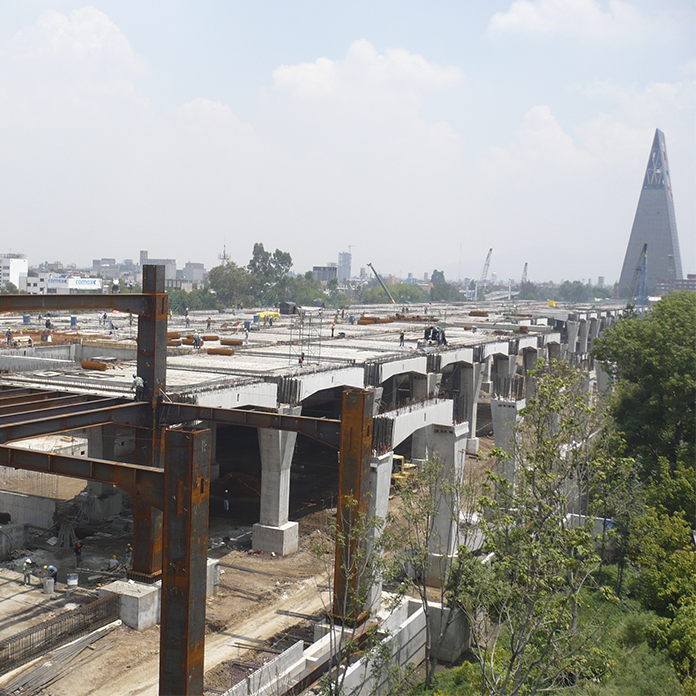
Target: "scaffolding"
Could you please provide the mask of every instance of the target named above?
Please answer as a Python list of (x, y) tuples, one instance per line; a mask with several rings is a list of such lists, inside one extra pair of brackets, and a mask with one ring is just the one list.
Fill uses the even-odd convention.
[(321, 360), (323, 314), (321, 310), (316, 314), (312, 314), (302, 309), (298, 316), (291, 326), (290, 334), (289, 363), (303, 365), (309, 363), (319, 364)]

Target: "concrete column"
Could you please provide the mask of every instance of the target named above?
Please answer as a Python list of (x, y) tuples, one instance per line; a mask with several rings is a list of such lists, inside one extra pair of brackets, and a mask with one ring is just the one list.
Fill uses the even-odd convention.
[(575, 353), (576, 349), (578, 334), (579, 326), (579, 322), (575, 321), (567, 321), (567, 328), (568, 336), (567, 351), (570, 353)]
[[(87, 485), (84, 511), (91, 522), (101, 520), (120, 514), (122, 507), (122, 493), (114, 485), (93, 481), (89, 481)], [(118, 436), (118, 426), (114, 424), (106, 424), (100, 427), (88, 428), (83, 431), (88, 440), (88, 457), (112, 461), (118, 461), (115, 452), (115, 443)]]
[(466, 418), (469, 425), (469, 435), (466, 446), (467, 451), (472, 452), (477, 452), (479, 448), (479, 439), (476, 435), (477, 425), (477, 413), (478, 401), (483, 377), (484, 367), (484, 363), (475, 363), (473, 364), (461, 364), (459, 371), (459, 391), (464, 399)]
[(585, 354), (588, 352), (589, 320), (580, 320), (578, 348), (577, 352), (580, 354)]
[(610, 382), (610, 376), (607, 372), (603, 370), (601, 365), (599, 361), (595, 361), (595, 370), (597, 383), (597, 387), (600, 394), (606, 393), (609, 388)]
[(505, 355), (495, 354), (493, 362), (493, 372), (492, 376), (493, 386), (493, 394), (502, 397), (508, 397), (511, 395), (512, 383), (516, 370), (516, 355)]
[[(385, 520), (388, 508), (393, 460), (393, 450), (383, 455), (373, 457), (370, 463), (370, 495), (368, 518), (373, 519)], [(380, 609), (382, 593), (382, 577), (376, 577), (369, 591), (367, 607), (370, 613), (375, 613)], [(375, 544), (381, 534), (383, 526), (376, 526), (370, 530), (370, 538), (368, 542), (368, 553), (373, 553)]]
[[(494, 397), (491, 401), (491, 408), (495, 445), (514, 457), (515, 449), (515, 428), (519, 412), (526, 404), (525, 400), (498, 399)], [(504, 471), (497, 472), (511, 480), (514, 474), (515, 462), (514, 458), (504, 462)]]
[(532, 349), (526, 349), (523, 353), (523, 362), (525, 378), (525, 397), (529, 398), (533, 396), (535, 392), (535, 380), (529, 376), (529, 372), (535, 369), (539, 354), (538, 350)]
[[(434, 372), (426, 375), (413, 374), (412, 385), (412, 398), (415, 400), (422, 400), (435, 391), (437, 382), (437, 376)], [(412, 461), (428, 459), (430, 452), (428, 446), (430, 428), (432, 427), (428, 426), (415, 431), (412, 436), (412, 442), (411, 457)]]
[(483, 371), (483, 375), (481, 385), (481, 390), (488, 394), (492, 393), (492, 384), (491, 379), (493, 360), (493, 356), (488, 356), (483, 364), (484, 366)]
[(442, 464), (441, 478), (442, 484), (437, 484), (434, 493), (437, 508), (429, 543), (429, 566), (426, 580), (429, 585), (439, 587), (446, 575), (458, 545), (459, 537), (459, 523), (460, 502), (444, 483), (459, 484), (463, 473), (466, 443), (469, 432), (468, 423), (449, 426), (432, 426), (432, 445), (434, 454)]
[(561, 345), (557, 343), (548, 343), (547, 346), (547, 357), (549, 361), (555, 360), (557, 361), (561, 359)]
[[(288, 521), (290, 486), (290, 471), (297, 433), (270, 429), (259, 429), (258, 434), (262, 466), (260, 522), (254, 525), (252, 535), (252, 549), (280, 555), (288, 555), (297, 551), (299, 539), (298, 523)], [(300, 415), (301, 407), (281, 406), (277, 412), (289, 415)]]

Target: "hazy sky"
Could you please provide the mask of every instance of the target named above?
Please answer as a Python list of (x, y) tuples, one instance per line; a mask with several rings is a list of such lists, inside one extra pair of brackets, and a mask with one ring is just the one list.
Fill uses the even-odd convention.
[(422, 275), (443, 268), (448, 279), (479, 275), (488, 247), (494, 247), (491, 269), (501, 278), (519, 278), (527, 261), (531, 280), (618, 279), (656, 126), (665, 131), (684, 272), (696, 272), (696, 13), (693, 0), (350, 0), (252, 0), (95, 0), (91, 5), (65, 0), (1, 0), (0, 13), (0, 251), (26, 253), (31, 266), (46, 260), (89, 265), (94, 257), (137, 258), (141, 248), (158, 257), (216, 265), (224, 244), (235, 262), (246, 264), (255, 241), (290, 252), (298, 272), (329, 262), (352, 245), (354, 272), (371, 261), (383, 273)]

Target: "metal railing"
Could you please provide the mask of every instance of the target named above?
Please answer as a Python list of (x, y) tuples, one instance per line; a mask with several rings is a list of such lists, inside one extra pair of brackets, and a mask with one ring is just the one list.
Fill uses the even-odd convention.
[(119, 618), (120, 596), (112, 594), (71, 611), (67, 611), (6, 639), (0, 641), (0, 673), (4, 673), (25, 663), (37, 656), (46, 653), (94, 630), (106, 625)]

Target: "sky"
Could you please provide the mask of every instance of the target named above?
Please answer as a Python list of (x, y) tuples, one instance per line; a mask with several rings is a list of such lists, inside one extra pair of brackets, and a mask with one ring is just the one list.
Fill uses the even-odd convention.
[(423, 277), (438, 268), (451, 281), (479, 275), (489, 247), (493, 249), (490, 269), (501, 279), (519, 279), (526, 261), (530, 281), (618, 281), (655, 129), (665, 132), (684, 273), (696, 273), (696, 8), (692, 0), (253, 0), (95, 0), (91, 5), (67, 0), (2, 0), (0, 16), (0, 252), (26, 253), (30, 266), (53, 260), (90, 267), (94, 258), (138, 259), (141, 248), (153, 258), (175, 258), (180, 269), (188, 260), (216, 267), (223, 250), (239, 265), (247, 264), (255, 242), (290, 252), (297, 273), (337, 260), (338, 252), (352, 251), (354, 275), (370, 261), (384, 275)]

